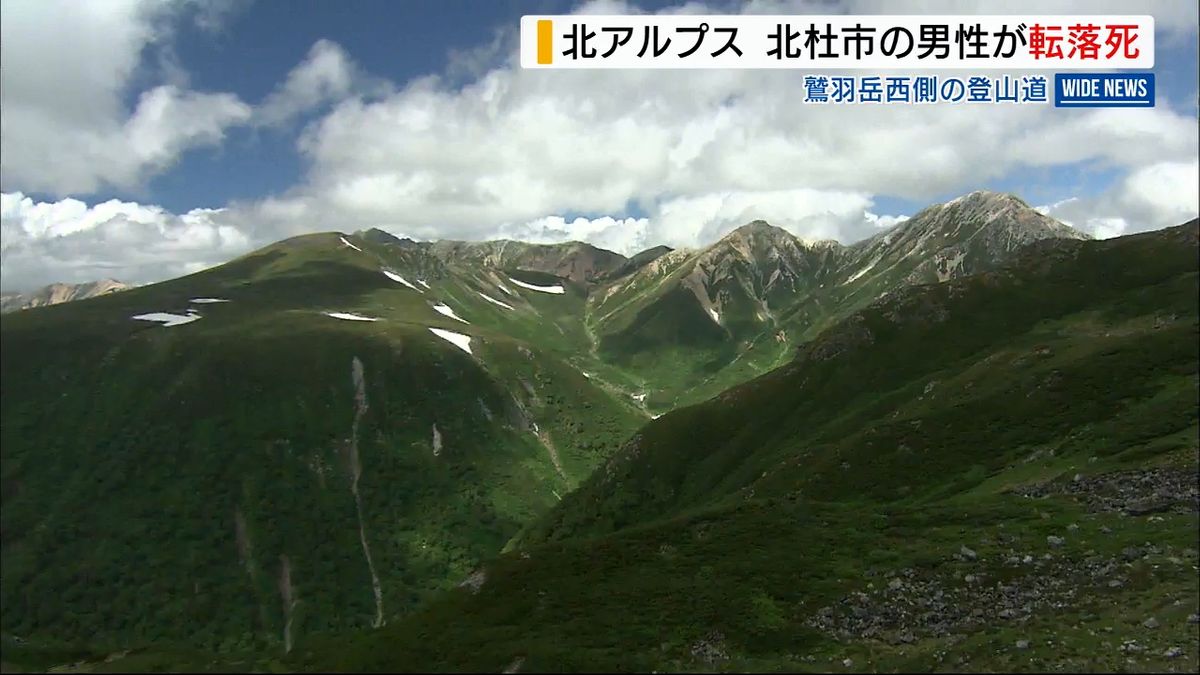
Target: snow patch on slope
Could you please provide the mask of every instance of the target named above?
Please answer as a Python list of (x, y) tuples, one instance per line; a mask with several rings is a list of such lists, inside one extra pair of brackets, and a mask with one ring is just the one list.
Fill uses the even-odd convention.
[(417, 283), (423, 286), (427, 289), (431, 289), (431, 287), (426, 281), (422, 279), (417, 279)]
[(388, 270), (382, 270), (383, 274), (390, 279), (400, 283), (418, 292), (424, 293), (421, 290), (400, 275)]
[(200, 319), (201, 315), (195, 313), (190, 311), (185, 315), (176, 314), (165, 312), (155, 312), (131, 316), (131, 318), (136, 320), (153, 321), (160, 322), (164, 328), (186, 324)]
[(436, 335), (449, 342), (469, 354), (473, 354), (470, 344), (472, 337), (451, 331), (430, 327), (429, 330)]
[(344, 237), (339, 237), (341, 243), (361, 253), (362, 249), (350, 242)]
[(720, 315), (716, 310), (712, 308), (708, 308), (707, 311), (710, 316), (715, 323), (720, 324)]
[(202, 304), (225, 303), (230, 301), (228, 299), (216, 298), (192, 298), (189, 302), (197, 304)]
[(509, 280), (513, 283), (523, 288), (546, 293), (557, 294), (564, 294), (565, 290), (562, 285), (544, 286), (526, 283), (509, 277)]
[(514, 308), (506, 303), (493, 298), (481, 292), (477, 292), (480, 297), (491, 303), (499, 306), (508, 310), (514, 310)]
[(878, 259), (873, 261), (861, 269), (850, 276), (845, 283), (851, 283), (860, 278), (871, 270), (879, 261)]
[(337, 319), (357, 321), (369, 321), (371, 322), (380, 320), (379, 318), (369, 317), (347, 312), (322, 312), (326, 315)]
[(434, 310), (443, 315), (469, 325), (470, 322), (463, 319), (456, 314), (453, 309), (443, 303), (440, 303), (433, 306)]

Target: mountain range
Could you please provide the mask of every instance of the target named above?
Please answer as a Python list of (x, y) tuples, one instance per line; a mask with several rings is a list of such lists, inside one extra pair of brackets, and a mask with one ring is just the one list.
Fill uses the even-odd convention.
[(800, 346), (790, 363), (699, 404), (679, 409), (645, 425), (581, 486), (452, 592), (392, 627), (343, 641), (315, 638), (287, 664), (297, 669), (487, 671), (928, 672), (1195, 671), (1197, 659), (1198, 474), (1198, 222), (1174, 228), (1099, 242), (1053, 237), (1024, 247), (997, 269), (892, 291)]
[(99, 281), (76, 284), (51, 284), (28, 293), (7, 293), (0, 296), (0, 313), (3, 313), (85, 299), (124, 290), (132, 286), (113, 279), (104, 279)]
[[(804, 240), (762, 221), (751, 222), (701, 250), (652, 249), (629, 258), (582, 243), (416, 242), (378, 230), (301, 235), (187, 277), (5, 316), (2, 323), (3, 609), (4, 660), (11, 668), (110, 661), (125, 669), (246, 667), (353, 670), (795, 669), (1038, 666), (1085, 658), (1103, 625), (1124, 631), (1133, 607), (1168, 627), (1137, 632), (1167, 666), (1196, 664), (1163, 656), (1184, 635), (1195, 604), (1197, 293), (1196, 224), (1097, 243), (1007, 194), (977, 192), (929, 208), (861, 243)], [(1066, 615), (1079, 623), (1070, 647), (1009, 646), (1045, 633)], [(1015, 620), (981, 634), (981, 617), (1004, 608)], [(1100, 594), (1091, 604), (1055, 593), (1065, 585)], [(943, 619), (899, 620), (918, 610)]]

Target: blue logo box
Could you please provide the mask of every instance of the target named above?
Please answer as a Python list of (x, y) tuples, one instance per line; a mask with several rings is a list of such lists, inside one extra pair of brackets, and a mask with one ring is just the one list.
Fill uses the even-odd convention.
[(1155, 75), (1151, 71), (1141, 73), (1059, 73), (1055, 75), (1054, 98), (1054, 107), (1153, 107), (1155, 98)]

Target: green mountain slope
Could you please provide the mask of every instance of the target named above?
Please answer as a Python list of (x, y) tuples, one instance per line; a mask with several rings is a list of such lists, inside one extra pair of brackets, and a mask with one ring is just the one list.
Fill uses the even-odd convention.
[[(104, 645), (176, 640), (210, 648), (283, 650), (305, 634), (377, 626), (410, 611), (432, 592), (453, 584), (582, 479), (644, 419), (630, 401), (594, 384), (561, 356), (555, 339), (525, 342), (563, 311), (549, 298), (512, 294), (503, 308), (479, 296), (488, 275), (462, 276), (422, 251), (398, 249), (349, 235), (323, 234), (291, 239), (206, 272), (109, 296), (5, 316), (0, 364), (3, 380), (3, 630), (28, 638), (87, 639)], [(130, 318), (157, 311), (175, 315), (176, 326)], [(468, 352), (432, 331), (470, 339)], [(566, 293), (552, 300), (581, 306), (582, 299)]]
[(646, 381), (650, 409), (661, 411), (701, 401), (790, 360), (794, 347), (885, 294), (916, 284), (947, 280), (997, 267), (1021, 246), (1045, 238), (1084, 239), (1085, 235), (1042, 215), (1014, 196), (980, 191), (926, 209), (892, 229), (848, 247), (831, 241), (805, 242), (760, 220), (739, 228), (712, 246), (696, 252), (676, 251), (661, 256), (635, 273), (598, 289), (589, 298), (589, 323), (598, 337), (601, 357), (639, 373)]
[[(1194, 332), (1196, 253), (1175, 241), (1190, 232), (1186, 230), (1091, 244), (1056, 239), (1024, 251), (1012, 267), (941, 284), (912, 287), (876, 303), (806, 344), (789, 365), (703, 404), (668, 415), (643, 427), (634, 446), (614, 459), (554, 514), (561, 523), (578, 519), (585, 532), (608, 529), (576, 511), (576, 507), (620, 519), (614, 525), (677, 513), (686, 508), (748, 493), (782, 496), (794, 490), (825, 501), (846, 493), (890, 502), (920, 488), (919, 479), (936, 482), (977, 465), (990, 474), (1012, 458), (998, 454), (984, 462), (970, 450), (984, 444), (1031, 450), (1074, 432), (1087, 435), (1081, 446), (1119, 449), (1122, 439), (1113, 428), (1127, 398), (1149, 397), (1165, 371), (1188, 377), (1195, 346), (1186, 339)], [(1171, 401), (1186, 413), (1193, 400), (1184, 386)], [(1193, 419), (1164, 414), (1162, 423), (1183, 428)], [(1107, 360), (1122, 361), (1129, 371), (1119, 375), (1110, 367), (1096, 367)], [(637, 502), (632, 513), (612, 505)], [(1096, 420), (1108, 420), (1110, 426), (1096, 428)]]
[(508, 240), (477, 242), (437, 241), (430, 247), (433, 254), (442, 259), (467, 264), (484, 265), (500, 269), (541, 272), (569, 279), (576, 282), (585, 282), (602, 278), (622, 268), (628, 262), (624, 256), (580, 242), (572, 242), (550, 245), (538, 245)]
[[(610, 494), (588, 481), (580, 498), (566, 496), (614, 454), (649, 417), (707, 398), (789, 361), (797, 345), (880, 297), (914, 284), (997, 267), (1032, 239), (1080, 237), (1008, 196), (979, 192), (926, 212), (859, 246), (803, 242), (782, 230), (754, 222), (701, 252), (651, 249), (628, 259), (578, 242), (547, 246), (510, 242), (415, 242), (375, 230), (296, 237), (198, 274), (117, 294), (3, 317), (0, 345), (3, 537), (0, 632), (71, 652), (144, 644), (277, 656), (314, 635), (336, 635), (396, 622), (470, 575), (482, 560), (525, 543), (591, 536), (739, 498), (744, 490), (764, 489), (746, 478), (776, 460), (733, 444), (716, 449), (693, 476), (673, 462)], [(683, 424), (707, 443), (723, 438), (726, 398), (694, 411), (669, 415), (643, 430), (642, 439)], [(843, 418), (846, 444), (864, 416), (834, 407), (825, 412)], [(823, 437), (759, 437), (740, 430), (756, 444), (826, 441)], [(806, 420), (815, 433), (836, 433), (819, 414)], [(538, 520), (564, 497), (569, 506), (548, 520)], [(875, 256), (878, 272), (858, 273)]]
[(793, 363), (703, 403), (647, 423), (616, 455), (501, 556), (477, 570), (474, 580), (402, 622), (346, 642), (315, 639), (296, 649), (291, 667), (345, 670), (886, 670), (1196, 670), (1198, 454), (1198, 227), (1195, 221), (1175, 229), (1099, 242), (1051, 240), (1025, 247), (1009, 266), (940, 284), (917, 286), (878, 300), (800, 348)]

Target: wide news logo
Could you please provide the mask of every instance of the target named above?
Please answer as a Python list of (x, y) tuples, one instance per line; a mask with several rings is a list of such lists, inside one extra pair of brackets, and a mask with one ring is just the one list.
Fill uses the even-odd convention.
[(1059, 74), (1055, 75), (1055, 107), (1153, 107), (1155, 96), (1155, 81), (1153, 73), (1107, 73), (1103, 74), (1081, 73)]

